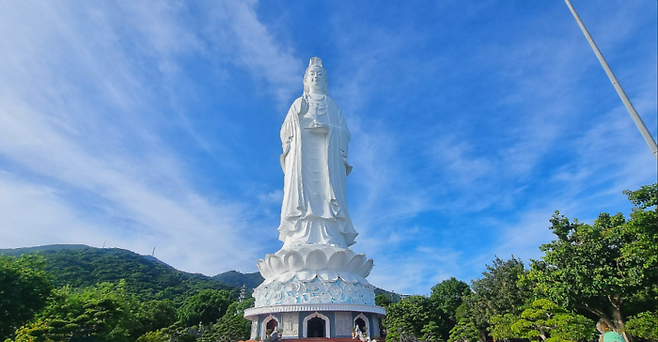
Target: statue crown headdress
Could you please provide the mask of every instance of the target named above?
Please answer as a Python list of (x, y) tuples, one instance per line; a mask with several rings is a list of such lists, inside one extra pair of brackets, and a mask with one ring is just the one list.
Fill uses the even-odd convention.
[(322, 63), (322, 59), (318, 57), (311, 57), (309, 63), (309, 68), (312, 67), (318, 67), (323, 68)]

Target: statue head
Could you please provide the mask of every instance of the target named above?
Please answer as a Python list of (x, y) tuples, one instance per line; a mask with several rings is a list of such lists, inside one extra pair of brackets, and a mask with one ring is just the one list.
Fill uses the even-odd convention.
[(321, 58), (317, 57), (312, 57), (309, 62), (309, 66), (307, 68), (305, 72), (304, 79), (304, 93), (307, 94), (312, 92), (326, 94), (327, 92), (327, 85), (328, 81), (326, 71), (323, 67)]

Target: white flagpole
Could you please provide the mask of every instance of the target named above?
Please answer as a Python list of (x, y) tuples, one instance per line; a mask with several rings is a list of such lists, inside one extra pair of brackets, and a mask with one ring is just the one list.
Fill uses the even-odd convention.
[(613, 85), (629, 113), (655, 157), (658, 159), (658, 147), (651, 134), (634, 108), (609, 66), (579, 17), (569, 0), (565, 0), (566, 3), (573, 15), (586, 38), (601, 64)]

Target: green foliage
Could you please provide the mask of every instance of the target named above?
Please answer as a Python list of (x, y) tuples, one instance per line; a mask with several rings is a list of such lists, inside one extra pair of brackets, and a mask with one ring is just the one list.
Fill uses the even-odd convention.
[(430, 316), (431, 304), (430, 299), (422, 296), (410, 296), (399, 302), (389, 305), (387, 309), (387, 314), (383, 320), (387, 330), (386, 342), (397, 341), (402, 341), (407, 340), (410, 335), (416, 338), (420, 338), (423, 334), (422, 330), (424, 326), (430, 322)]
[(235, 287), (239, 288), (245, 285), (249, 289), (255, 288), (261, 284), (264, 280), (264, 279), (259, 272), (249, 273), (245, 273), (245, 274), (232, 270), (214, 276), (211, 278), (223, 283)]
[(390, 299), (391, 302), (394, 303), (398, 302), (402, 299), (400, 295), (394, 292), (387, 291), (377, 287), (376, 286), (374, 291), (376, 296), (379, 295), (383, 295)]
[(208, 289), (188, 298), (179, 309), (178, 314), (179, 320), (186, 326), (190, 326), (201, 323), (205, 325), (212, 323), (224, 315), (228, 307), (233, 301), (234, 293), (224, 290), (212, 290)]
[(53, 288), (51, 277), (45, 270), (45, 259), (39, 255), (24, 255), (19, 258), (1, 255), (0, 260), (0, 341), (11, 337), (16, 329), (29, 320), (46, 305)]
[(245, 309), (253, 306), (255, 300), (251, 299), (242, 302), (242, 303), (235, 302), (230, 305), (223, 316), (214, 324), (210, 326), (210, 328), (204, 331), (202, 336), (197, 340), (200, 342), (222, 342), (243, 341), (248, 339), (249, 337), (251, 326), (251, 322), (243, 317)]
[(541, 260), (533, 260), (531, 273), (528, 278), (537, 284), (538, 294), (558, 303), (566, 308), (594, 318), (601, 318), (616, 331), (624, 332), (624, 317), (657, 307), (658, 287), (658, 218), (655, 210), (645, 210), (655, 204), (658, 184), (641, 188), (638, 192), (626, 192), (630, 200), (636, 205), (628, 222), (621, 213), (612, 216), (605, 213), (601, 213), (593, 225), (589, 225), (570, 220), (556, 212), (551, 220), (553, 232), (558, 239), (539, 247), (545, 254)]
[(139, 337), (135, 342), (169, 342), (170, 340), (170, 336), (161, 330), (158, 330), (154, 331), (150, 331)]
[(139, 303), (133, 295), (129, 295), (125, 289), (125, 282), (121, 282), (117, 285), (102, 283), (97, 286), (79, 290), (73, 290), (66, 288), (56, 291), (54, 299), (38, 316), (35, 325), (40, 328), (30, 331), (29, 335), (56, 341), (64, 340), (79, 341), (102, 341), (123, 342), (134, 341), (137, 334), (134, 313), (139, 308)]
[[(455, 310), (461, 303), (463, 296), (469, 294), (470, 290), (467, 284), (454, 278), (450, 278), (432, 287), (432, 294), (429, 298), (421, 296), (410, 296), (396, 303), (389, 303), (387, 307), (387, 316), (382, 320), (387, 332), (386, 341), (407, 341), (412, 340), (435, 341), (448, 341), (450, 331), (456, 323)], [(379, 298), (380, 303), (385, 304), (387, 297), (383, 296), (376, 296), (376, 303)]]
[(446, 341), (450, 338), (450, 330), (457, 324), (458, 320), (456, 316), (457, 309), (462, 303), (464, 297), (471, 294), (469, 286), (464, 282), (453, 277), (443, 281), (432, 288), (430, 299), (432, 303), (432, 307), (437, 311), (436, 313), (439, 317), (434, 318), (434, 322), (440, 322), (435, 333), (443, 340)]
[(529, 283), (520, 280), (527, 272), (521, 259), (513, 258), (506, 261), (496, 257), (491, 265), (486, 266), (487, 270), (483, 272), (482, 277), (473, 281), (471, 287), (472, 293), (465, 295), (462, 299), (463, 303), (456, 310), (455, 318), (457, 322), (450, 332), (450, 341), (474, 340), (475, 336), (474, 329), (479, 331), (477, 340), (485, 338), (493, 316), (503, 316), (507, 314), (516, 315), (520, 313), (525, 303), (531, 299), (532, 291)]
[(595, 323), (583, 316), (569, 313), (565, 310), (554, 303), (544, 299), (540, 299), (533, 302), (531, 307), (527, 308), (519, 315), (508, 314), (502, 315), (496, 315), (491, 318), (491, 324), (490, 333), (493, 338), (498, 340), (502, 339), (521, 338), (540, 341), (568, 341), (591, 340), (595, 335), (594, 327)]
[(169, 337), (169, 342), (196, 342), (198, 338), (202, 335), (202, 330), (206, 327), (199, 327), (195, 326), (189, 327), (184, 326), (179, 320), (175, 324), (160, 331), (165, 334)]
[(142, 303), (135, 315), (136, 322), (139, 328), (135, 329), (140, 333), (152, 332), (164, 328), (169, 327), (177, 321), (177, 311), (172, 301), (168, 300), (153, 300)]
[(440, 326), (434, 321), (430, 321), (424, 325), (421, 331), (422, 335), (422, 341), (433, 342), (446, 341), (442, 338), (443, 332), (446, 329)]
[(375, 304), (378, 306), (382, 307), (386, 307), (392, 303), (390, 299), (390, 298), (385, 295), (376, 295), (375, 298)]
[(649, 340), (658, 341), (658, 311), (654, 312), (643, 312), (635, 316), (629, 318), (626, 325), (627, 331), (634, 336)]
[(450, 330), (449, 341), (454, 342), (458, 342), (479, 341), (483, 339), (480, 329), (471, 321), (467, 319), (461, 318), (454, 327)]
[(658, 206), (658, 183), (653, 184), (641, 186), (641, 188), (635, 191), (625, 190), (623, 192), (636, 207), (643, 210), (652, 207)]
[(53, 245), (2, 251), (14, 254), (25, 252), (30, 253), (40, 252), (46, 260), (46, 271), (50, 273), (56, 278), (52, 281), (56, 288), (67, 286), (74, 288), (84, 288), (94, 286), (99, 283), (106, 282), (117, 284), (121, 279), (126, 280), (126, 291), (136, 294), (143, 300), (162, 299), (169, 299), (178, 305), (190, 294), (196, 293), (203, 289), (230, 290), (234, 288), (204, 275), (181, 272), (151, 256), (143, 256), (126, 250), (114, 248), (96, 248), (80, 245)]

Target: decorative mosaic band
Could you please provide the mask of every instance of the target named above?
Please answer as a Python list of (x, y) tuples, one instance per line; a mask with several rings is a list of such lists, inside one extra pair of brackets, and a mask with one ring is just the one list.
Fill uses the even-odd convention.
[(335, 303), (375, 305), (374, 299), (375, 297), (373, 285), (364, 285), (360, 283), (349, 284), (340, 279), (332, 282), (320, 280), (316, 278), (309, 282), (304, 282), (294, 279), (283, 283), (275, 282), (268, 284), (263, 284), (254, 290), (253, 296), (255, 299), (255, 307), (288, 304), (311, 304), (320, 303), (324, 304)]
[(267, 314), (287, 312), (312, 312), (316, 311), (320, 312), (325, 311), (339, 311), (362, 312), (367, 312), (382, 315), (386, 315), (386, 310), (382, 307), (359, 304), (292, 304), (290, 305), (277, 305), (271, 306), (250, 308), (245, 310), (244, 314), (245, 318), (249, 318), (260, 315)]

